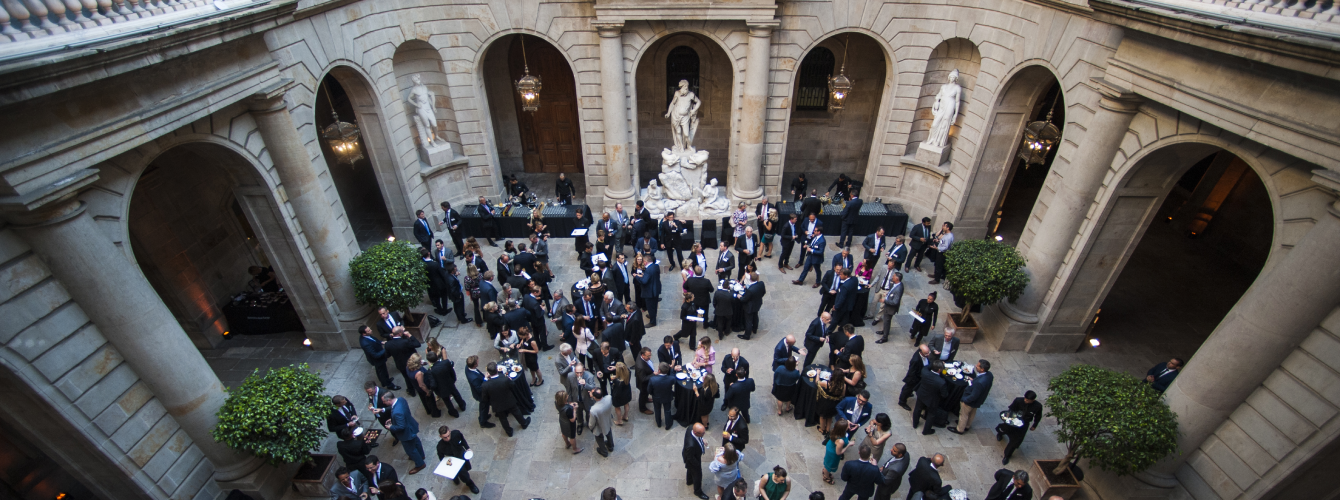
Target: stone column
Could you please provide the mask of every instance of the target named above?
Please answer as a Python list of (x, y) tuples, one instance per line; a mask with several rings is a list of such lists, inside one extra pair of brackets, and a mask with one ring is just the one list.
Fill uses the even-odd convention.
[(346, 332), (355, 332), (359, 321), (368, 315), (370, 308), (358, 304), (354, 296), (348, 265), (353, 253), (343, 234), (331, 202), (325, 195), (316, 169), (296, 129), (283, 98), (289, 84), (284, 84), (254, 95), (249, 102), (250, 109), (288, 200), (291, 204), (340, 312), (341, 329)]
[(769, 81), (770, 39), (773, 28), (779, 24), (775, 21), (749, 23), (749, 36), (740, 129), (739, 151), (736, 174), (731, 185), (731, 193), (734, 198), (751, 200), (763, 197), (763, 191), (760, 187), (760, 179), (764, 155), (763, 144)]
[(626, 104), (625, 73), (622, 40), (622, 23), (601, 23), (596, 26), (600, 37), (601, 87), (603, 106), (607, 185), (605, 189), (605, 197), (612, 200), (627, 201), (635, 197), (636, 190), (632, 183), (631, 165), (629, 160), (628, 119)]
[[(1139, 478), (1157, 486), (1167, 486), (1188, 455), (1200, 446), (1326, 317), (1340, 301), (1340, 215), (1340, 200), (1329, 206), (1328, 211), (1268, 273), (1258, 278), (1201, 346), (1166, 392), (1166, 401), (1178, 416), (1180, 456), (1151, 468)], [(1340, 194), (1340, 175), (1321, 168), (1312, 178), (1319, 184)]]
[(140, 270), (114, 244), (86, 213), (84, 203), (68, 195), (32, 212), (8, 216), (18, 232), (44, 262), (103, 335), (116, 349), (216, 468), (215, 479), (219, 481), (236, 481), (262, 468), (259, 459), (236, 451), (214, 440), (210, 433), (217, 422), (215, 414), (226, 398), (223, 385)]
[(1101, 96), (1098, 110), (1086, 125), (1086, 131), (1078, 154), (1063, 170), (1053, 169), (1049, 176), (1060, 180), (1047, 182), (1057, 188), (1041, 221), (1028, 223), (1036, 233), (1026, 255), (1028, 264), (1025, 270), (1030, 276), (1030, 282), (1023, 295), (1013, 303), (1006, 301), (1001, 303), (1001, 310), (1013, 320), (1030, 325), (1034, 331), (1039, 320), (1038, 313), (1044, 298), (1060, 268), (1110, 167), (1113, 158), (1141, 102), (1140, 98), (1101, 79), (1095, 79)]

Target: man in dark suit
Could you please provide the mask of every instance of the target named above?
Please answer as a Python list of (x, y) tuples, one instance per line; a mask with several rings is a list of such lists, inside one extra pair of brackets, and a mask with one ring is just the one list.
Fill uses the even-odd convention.
[(872, 450), (868, 444), (861, 444), (858, 449), (859, 460), (846, 462), (841, 473), (841, 479), (847, 482), (838, 500), (848, 500), (854, 496), (859, 500), (865, 500), (871, 497), (874, 493), (877, 485), (883, 485), (885, 481), (883, 475), (871, 456)]
[(933, 359), (928, 367), (921, 372), (921, 380), (916, 390), (917, 400), (913, 413), (913, 426), (914, 430), (918, 425), (918, 419), (924, 415), (925, 423), (922, 434), (929, 435), (935, 432), (932, 423), (935, 419), (944, 397), (948, 395), (948, 388), (944, 378), (938, 374), (945, 368), (943, 362)]
[(661, 285), (659, 265), (653, 261), (644, 265), (642, 269), (638, 270), (635, 275), (638, 283), (642, 285), (642, 299), (645, 303), (645, 310), (647, 311), (648, 321), (647, 327), (655, 327), (657, 324), (656, 319), (656, 315), (661, 294)]
[(834, 317), (836, 324), (841, 325), (847, 325), (853, 323), (852, 313), (856, 304), (856, 298), (858, 285), (858, 281), (852, 277), (852, 270), (849, 268), (843, 268), (841, 272), (841, 280), (838, 286), (833, 305)]
[(996, 427), (996, 436), (999, 442), (1005, 435), (1010, 438), (1004, 450), (1002, 464), (1007, 465), (1013, 452), (1020, 446), (1028, 431), (1036, 429), (1043, 416), (1043, 405), (1036, 400), (1037, 394), (1029, 389), (1022, 398), (1015, 398), (1006, 411), (1019, 413), (1024, 425), (1016, 427), (1003, 422)]
[(921, 457), (915, 468), (908, 476), (909, 490), (906, 500), (910, 500), (918, 492), (922, 493), (925, 500), (943, 500), (948, 499), (948, 492), (952, 489), (952, 485), (943, 485), (938, 469), (944, 466), (946, 459), (943, 454), (935, 454), (932, 458)]
[(907, 400), (913, 393), (919, 384), (922, 372), (930, 363), (930, 351), (928, 345), (922, 344), (912, 355), (909, 361), (908, 369), (903, 380), (904, 384), (900, 392), (898, 401), (898, 405), (905, 410), (911, 411), (913, 408), (907, 405)]
[(840, 267), (849, 270), (855, 270), (855, 265), (854, 256), (851, 255), (850, 251), (850, 247), (841, 247), (840, 253), (834, 255), (833, 259), (831, 261), (831, 267), (835, 268)]
[(371, 329), (366, 325), (360, 325), (359, 329), (360, 335), (360, 346), (365, 354), (365, 359), (372, 365), (380, 383), (387, 388), (394, 390), (400, 390), (401, 388), (395, 385), (393, 380), (390, 376), (386, 366), (386, 362), (389, 357), (383, 346), (384, 342), (379, 341), (372, 337)]
[(804, 344), (806, 351), (804, 362), (801, 368), (810, 366), (822, 346), (827, 342), (827, 338), (831, 331), (831, 315), (828, 313), (822, 313), (814, 320), (810, 324), (805, 334)]
[[(432, 364), (429, 374), (437, 382), (433, 390), (446, 404), (448, 414), (455, 418), (459, 416), (456, 406), (460, 406), (460, 411), (464, 411), (466, 407), (465, 401), (455, 385), (457, 378), (453, 362), (446, 358), (446, 349), (441, 347), (438, 351), (429, 351), (426, 356), (428, 361)], [(453, 398), (457, 404), (451, 403)]]
[[(682, 351), (676, 340), (671, 336), (668, 335), (663, 338), (662, 346), (657, 349), (657, 361), (660, 363), (666, 363), (672, 369), (678, 371), (683, 364)], [(670, 372), (662, 372), (667, 374)]]
[(618, 298), (626, 304), (632, 302), (631, 299), (630, 289), (633, 277), (633, 272), (631, 268), (631, 264), (627, 262), (627, 257), (621, 253), (617, 253), (606, 274), (613, 280), (613, 290)]
[(451, 302), (455, 312), (459, 325), (465, 325), (473, 320), (466, 316), (464, 302), (465, 292), (462, 281), (459, 275), (459, 270), (455, 263), (448, 263), (445, 267), (447, 278), (447, 297)]
[(694, 494), (702, 500), (707, 500), (708, 496), (702, 491), (702, 456), (706, 451), (705, 443), (703, 437), (706, 431), (705, 427), (699, 423), (694, 423), (692, 427), (686, 430), (682, 452), (682, 457), (686, 470), (686, 484), (693, 486)]
[(885, 248), (885, 231), (883, 227), (878, 227), (875, 233), (866, 236), (862, 244), (864, 251), (864, 260), (873, 264), (877, 263), (878, 258), (882, 256), (883, 249)]
[(403, 375), (407, 381), (405, 392), (411, 396), (417, 395), (416, 383), (408, 382), (415, 378), (406, 370), (409, 357), (417, 352), (417, 348), (422, 345), (419, 341), (406, 333), (403, 326), (397, 326), (391, 331), (392, 338), (384, 344), (385, 351), (394, 361), (399, 373)]
[(739, 410), (735, 408), (729, 408), (727, 411), (727, 421), (723, 428), (722, 446), (728, 443), (732, 443), (738, 451), (744, 451), (749, 441), (749, 427), (747, 422), (743, 419)]
[(327, 417), (327, 425), (330, 432), (337, 433), (343, 429), (351, 429), (358, 426), (358, 417), (356, 408), (345, 396), (337, 395), (332, 398), (333, 408)]
[[(479, 284), (480, 291), (479, 304), (486, 304), (490, 302), (497, 302), (498, 298), (498, 290), (491, 282), (493, 278), (493, 271), (485, 271), (482, 275)], [(475, 318), (478, 320), (481, 318)]]
[(715, 269), (718, 281), (728, 280), (732, 270), (736, 267), (736, 259), (734, 253), (729, 250), (729, 245), (724, 241), (719, 242), (719, 256), (716, 262)]
[(515, 274), (512, 269), (510, 255), (504, 252), (498, 258), (496, 262), (497, 279), (500, 286), (509, 282), (509, 281)]
[(943, 337), (937, 337), (930, 342), (932, 357), (948, 363), (954, 361), (960, 345), (960, 340), (954, 337), (955, 332), (955, 328), (951, 326), (945, 326)]
[(993, 383), (993, 374), (989, 372), (991, 365), (989, 361), (982, 359), (976, 364), (973, 374), (969, 374), (969, 385), (960, 399), (960, 413), (957, 427), (948, 427), (947, 430), (952, 433), (963, 434), (969, 429), (976, 413), (977, 409), (981, 407), (989, 393)]
[(790, 260), (796, 241), (800, 236), (801, 232), (798, 223), (798, 218), (796, 214), (791, 213), (787, 221), (777, 228), (777, 233), (781, 240), (781, 253), (779, 257), (778, 264), (779, 269), (783, 274), (788, 269), (795, 269), (789, 265)]
[(433, 238), (434, 234), (423, 210), (418, 210), (416, 213), (416, 220), (414, 221), (413, 234), (424, 250), (433, 251)]
[(390, 311), (385, 306), (378, 309), (379, 318), (376, 324), (379, 333), (385, 341), (391, 339), (391, 332), (395, 327), (403, 325), (403, 321), (399, 312)]
[(763, 221), (768, 218), (770, 210), (777, 208), (779, 208), (774, 204), (769, 203), (768, 197), (764, 197), (760, 203), (756, 204), (755, 213), (755, 217), (761, 227)]
[(909, 235), (909, 242), (911, 250), (906, 261), (906, 267), (903, 272), (910, 272), (915, 267), (919, 272), (922, 259), (924, 258), (926, 250), (931, 247), (928, 243), (930, 242), (933, 236), (933, 232), (931, 228), (931, 219), (923, 216), (922, 223), (914, 226)]
[(466, 375), (472, 396), (476, 401), (479, 407), (478, 423), (483, 428), (491, 428), (497, 425), (489, 422), (490, 418), (487, 405), (483, 403), (483, 398), (482, 387), (487, 377), (478, 368), (478, 356), (473, 355), (468, 357), (466, 361), (467, 365)]
[(381, 488), (392, 485), (401, 485), (396, 470), (389, 464), (381, 463), (376, 455), (369, 455), (365, 461), (363, 470), (361, 472), (367, 480), (370, 492), (377, 495), (380, 500), (387, 500), (385, 496), (381, 493)]
[[(828, 312), (832, 312), (835, 320), (837, 315), (833, 308), (838, 292), (838, 288), (841, 283), (842, 266), (838, 265), (823, 274), (820, 284), (820, 304), (818, 313)], [(839, 326), (843, 323), (835, 323)]]
[(463, 481), (473, 494), (478, 494), (480, 491), (470, 477), (469, 472), (472, 467), (469, 459), (463, 459), (466, 452), (470, 450), (470, 446), (460, 431), (451, 429), (447, 425), (439, 426), (438, 432), (440, 439), (436, 448), (437, 454), (440, 460), (448, 456), (465, 461), (453, 481), (457, 486)]
[(1025, 470), (1019, 470), (1012, 472), (1007, 469), (1000, 469), (994, 473), (995, 482), (989, 490), (985, 500), (1031, 500), (1033, 491), (1028, 483), (1029, 475)]
[(810, 214), (816, 215), (820, 213), (822, 209), (822, 203), (817, 196), (817, 190), (811, 190), (810, 195), (803, 200), (801, 206), (801, 213), (808, 217)]
[(786, 335), (774, 348), (772, 366), (773, 370), (784, 364), (792, 357), (792, 353), (798, 353), (800, 349), (795, 346), (797, 340), (794, 335)]
[(527, 429), (532, 419), (523, 416), (518, 408), (518, 404), (512, 387), (513, 381), (506, 376), (500, 375), (495, 363), (489, 363), (486, 368), (489, 378), (484, 383), (480, 390), (483, 397), (481, 404), (491, 408), (496, 416), (500, 418), (501, 424), (508, 437), (513, 436), (513, 430), (510, 426), (507, 418), (509, 415), (516, 419), (522, 430)]
[(819, 288), (819, 283), (820, 275), (822, 271), (821, 267), (824, 260), (824, 253), (826, 246), (826, 242), (820, 225), (815, 228), (813, 237), (811, 237), (806, 246), (802, 274), (792, 283), (798, 285), (803, 284), (804, 280), (810, 269), (814, 269), (816, 276), (816, 281), (813, 288)]
[(1184, 365), (1184, 361), (1180, 358), (1174, 357), (1167, 362), (1156, 365), (1147, 372), (1144, 382), (1150, 384), (1152, 388), (1160, 393), (1165, 392), (1168, 387), (1175, 379)]
[[(659, 241), (655, 236), (656, 230), (656, 226), (651, 226), (652, 222), (642, 219), (638, 219), (635, 223), (634, 231), (640, 236), (635, 243), (635, 254), (649, 255), (654, 256), (656, 251), (660, 251)], [(640, 226), (647, 226), (646, 228)]]
[(447, 296), (448, 288), (446, 271), (427, 249), (420, 249), (420, 253), (428, 280), (428, 288), (427, 293), (436, 313), (444, 316), (452, 309)]
[(739, 263), (737, 275), (737, 280), (741, 279), (751, 263), (755, 261), (759, 247), (759, 237), (753, 231), (752, 226), (746, 226), (744, 234), (736, 239), (735, 246), (737, 252)]
[(747, 423), (752, 421), (750, 417), (749, 411), (751, 404), (751, 394), (755, 391), (756, 387), (754, 380), (748, 377), (748, 369), (740, 368), (737, 372), (737, 381), (724, 391), (723, 400), (725, 407), (733, 407), (739, 409), (743, 415)]
[(389, 427), (390, 421), (390, 407), (385, 405), (380, 397), (388, 391), (380, 387), (374, 381), (367, 381), (365, 384), (365, 391), (369, 399), (369, 410), (372, 412), (374, 420), (380, 423), (385, 427)]
[(880, 468), (885, 482), (877, 488), (874, 496), (875, 500), (890, 500), (892, 494), (901, 487), (903, 477), (909, 466), (910, 458), (906, 451), (906, 446), (902, 443), (895, 443), (890, 449), (890, 456)]
[(905, 242), (904, 237), (900, 235), (895, 237), (894, 243), (889, 252), (888, 256), (888, 260), (895, 263), (894, 270), (902, 270), (909, 253), (909, 249)]
[(729, 281), (725, 279), (721, 279), (719, 288), (712, 294), (713, 307), (715, 314), (715, 325), (718, 335), (719, 341), (724, 339), (724, 335), (731, 331), (734, 312), (734, 294), (728, 289)]
[(669, 212), (665, 216), (659, 226), (659, 237), (662, 247), (666, 254), (667, 260), (671, 260), (667, 269), (674, 269), (682, 263), (683, 259), (681, 239), (682, 229), (681, 223), (676, 220), (674, 212)]
[(439, 226), (446, 225), (450, 236), (456, 249), (456, 254), (458, 258), (462, 257), (463, 243), (463, 235), (461, 234), (460, 223), (461, 218), (460, 213), (452, 208), (449, 202), (441, 202), (440, 205), (443, 211), (443, 220), (438, 222)]
[(855, 329), (851, 324), (843, 325), (843, 334), (848, 338), (838, 355), (838, 367), (848, 370), (851, 366), (850, 358), (853, 356), (863, 356), (864, 344), (864, 340), (863, 336), (856, 334)]
[(724, 358), (721, 365), (722, 382), (723, 386), (727, 389), (738, 380), (737, 372), (748, 371), (749, 366), (749, 362), (741, 356), (739, 348), (732, 348), (731, 353)]
[(872, 406), (869, 402), (870, 396), (869, 392), (862, 390), (858, 394), (844, 398), (837, 404), (836, 409), (837, 415), (848, 422), (847, 435), (848, 443), (859, 429), (869, 421), (873, 414)]
[(846, 204), (841, 214), (842, 225), (842, 229), (838, 245), (845, 248), (851, 245), (860, 210), (863, 204), (858, 192), (852, 192), (851, 198)]
[(539, 345), (537, 346), (542, 350), (550, 350), (554, 347), (548, 343), (548, 334), (546, 316), (547, 318), (542, 300), (542, 290), (538, 287), (532, 287), (528, 293), (523, 293), (521, 308), (527, 311), (529, 316), (531, 332)]
[(633, 302), (628, 302), (624, 305), (626, 312), (624, 322), (624, 334), (632, 352), (640, 352), (642, 349), (642, 340), (645, 335), (646, 329), (642, 317), (642, 313)]
[(762, 307), (763, 299), (766, 294), (766, 285), (759, 280), (758, 272), (751, 272), (745, 282), (745, 289), (739, 298), (743, 303), (745, 318), (745, 330), (743, 334), (736, 337), (745, 340), (750, 339), (753, 334), (757, 333), (759, 322), (759, 313)]
[(651, 390), (651, 398), (654, 410), (656, 426), (661, 428), (663, 420), (666, 431), (674, 427), (674, 417), (672, 416), (675, 379), (671, 372), (671, 364), (660, 362), (657, 373), (649, 378), (648, 386)]
[(646, 407), (650, 400), (651, 393), (649, 385), (651, 377), (656, 373), (656, 369), (652, 360), (652, 353), (650, 348), (642, 347), (636, 351), (636, 358), (633, 363), (635, 380), (638, 391), (638, 410), (644, 414), (654, 414), (651, 410)]
[(845, 333), (845, 328), (852, 328), (851, 325), (839, 325), (835, 320), (831, 324), (833, 327), (833, 332), (828, 336), (829, 348), (829, 352), (828, 365), (839, 365), (839, 355), (845, 346), (848, 339)]
[(481, 224), (483, 235), (486, 239), (489, 245), (496, 247), (498, 246), (493, 240), (499, 237), (498, 233), (499, 229), (495, 211), (488, 203), (486, 197), (480, 196), (478, 199), (479, 204), (476, 210), (477, 215), (481, 218)]
[(526, 243), (522, 243), (518, 245), (518, 252), (513, 261), (518, 271), (523, 271), (527, 274), (533, 277), (537, 272), (538, 257), (528, 248)]
[(391, 425), (388, 429), (395, 438), (399, 440), (407, 456), (416, 466), (406, 473), (412, 475), (426, 468), (425, 456), (421, 442), (418, 436), (419, 428), (417, 421), (413, 417), (408, 402), (403, 398), (397, 398), (393, 391), (382, 394), (382, 401), (391, 407)]
[(714, 288), (711, 280), (704, 277), (695, 275), (685, 281), (683, 286), (686, 291), (693, 293), (695, 306), (699, 309), (703, 309), (705, 316), (712, 303)]

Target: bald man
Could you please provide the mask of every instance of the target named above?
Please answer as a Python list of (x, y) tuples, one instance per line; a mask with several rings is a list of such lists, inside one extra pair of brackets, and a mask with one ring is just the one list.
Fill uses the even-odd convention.
[(682, 452), (682, 456), (686, 470), (686, 484), (692, 485), (695, 496), (702, 500), (708, 500), (707, 496), (702, 489), (702, 457), (706, 450), (704, 438), (706, 428), (700, 423), (694, 423), (692, 427), (686, 430)]
[(795, 347), (796, 339), (794, 335), (788, 335), (780, 341), (774, 349), (772, 367), (773, 370), (786, 363), (786, 361), (792, 357), (792, 353), (799, 353), (800, 349)]

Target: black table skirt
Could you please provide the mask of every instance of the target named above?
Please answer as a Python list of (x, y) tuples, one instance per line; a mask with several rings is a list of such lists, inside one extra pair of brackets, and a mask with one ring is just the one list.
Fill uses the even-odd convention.
[[(588, 208), (583, 205), (572, 205), (565, 207), (568, 213), (563, 216), (546, 216), (543, 220), (552, 238), (569, 238), (572, 231), (576, 226), (575, 210), (581, 208), (587, 214)], [(499, 236), (503, 238), (524, 238), (530, 236), (529, 217), (494, 217), (498, 224)], [(482, 219), (477, 216), (478, 204), (461, 206), (461, 224), (464, 236), (484, 237)], [(590, 237), (594, 241), (594, 234)]]
[(849, 317), (849, 322), (855, 327), (865, 327), (864, 319), (867, 314), (871, 288), (867, 287), (860, 287), (858, 290), (853, 309)]
[(817, 426), (819, 422), (819, 417), (815, 411), (817, 404), (817, 382), (811, 378), (803, 375), (812, 369), (828, 368), (821, 365), (812, 365), (803, 369), (801, 380), (793, 404), (794, 408), (793, 415), (794, 420), (804, 420), (805, 427)]
[(292, 331), (306, 331), (291, 302), (286, 302), (264, 306), (248, 306), (230, 302), (224, 305), (221, 309), (227, 321), (228, 329), (231, 334), (256, 335), (287, 332)]
[(939, 408), (941, 411), (932, 420), (932, 425), (936, 427), (946, 427), (949, 423), (951, 414), (956, 416), (960, 414), (961, 408), (960, 401), (968, 386), (967, 379), (961, 380), (956, 380), (951, 377), (945, 377), (949, 393), (942, 401)]
[[(890, 237), (905, 234), (909, 216), (901, 211), (901, 207), (894, 204), (885, 204), (888, 214), (883, 216), (867, 215), (858, 215), (857, 224), (853, 234), (862, 237), (875, 232), (876, 228), (883, 227), (886, 231), (886, 237)], [(819, 214), (818, 219), (822, 221), (825, 227), (825, 235), (831, 239), (841, 234), (841, 214)], [(787, 202), (778, 205), (780, 220), (786, 220), (791, 213), (799, 213), (796, 203)]]
[(682, 425), (689, 428), (693, 423), (701, 421), (699, 417), (701, 410), (699, 402), (699, 398), (694, 395), (693, 390), (685, 386), (688, 384), (683, 381), (677, 380), (675, 391), (675, 420)]
[(525, 376), (525, 370), (518, 377), (512, 380), (513, 391), (518, 401), (518, 407), (522, 414), (528, 415), (533, 413), (536, 407), (528, 381)]

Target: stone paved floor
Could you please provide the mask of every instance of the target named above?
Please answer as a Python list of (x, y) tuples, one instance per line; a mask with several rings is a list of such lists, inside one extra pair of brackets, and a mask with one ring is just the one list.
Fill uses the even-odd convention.
[[(467, 396), (469, 410), (459, 418), (429, 419), (417, 398), (411, 401), (432, 466), (437, 426), (446, 423), (462, 430), (475, 451), (472, 476), (482, 488), (481, 499), (594, 499), (607, 486), (615, 486), (623, 498), (693, 498), (679, 456), (684, 428), (667, 431), (654, 428), (652, 416), (637, 413), (635, 401), (630, 423), (615, 429), (616, 452), (609, 458), (597, 456), (589, 433), (579, 437), (587, 451), (574, 457), (563, 448), (552, 403), (553, 394), (560, 388), (551, 362), (556, 350), (541, 355), (545, 385), (534, 390), (538, 407), (532, 426), (508, 439), (499, 428), (481, 429), (462, 374), (458, 387)], [(1075, 363), (1095, 364), (1138, 374), (1162, 358), (1138, 349), (1088, 349), (1074, 354), (1032, 354), (996, 351), (983, 342), (962, 346), (958, 360), (989, 359), (997, 376), (994, 387), (972, 431), (965, 437), (942, 431), (926, 437), (911, 428), (910, 413), (895, 406), (902, 376), (913, 348), (905, 338), (878, 346), (869, 327), (858, 330), (867, 340), (866, 359), (875, 413), (888, 413), (893, 420), (894, 442), (904, 442), (914, 458), (943, 452), (949, 459), (941, 474), (946, 483), (967, 490), (971, 499), (984, 498), (1004, 446), (993, 439), (994, 415), (1029, 388), (1045, 395), (1047, 379)], [(778, 418), (771, 392), (771, 372), (756, 370), (758, 389), (753, 398), (752, 440), (744, 457), (743, 476), (751, 481), (777, 464), (787, 468), (794, 483), (791, 499), (803, 499), (816, 489), (835, 499), (843, 486), (823, 484), (820, 473), (824, 449), (814, 428), (805, 428), (788, 414)], [(365, 407), (362, 383), (375, 377), (360, 352), (312, 352), (302, 347), (300, 333), (233, 339), (204, 354), (224, 382), (233, 386), (254, 369), (305, 361), (323, 374), (331, 394), (343, 394)], [(815, 289), (790, 284), (797, 272), (779, 273), (773, 258), (760, 267), (767, 288), (759, 336), (746, 342), (730, 336), (716, 347), (721, 357), (737, 346), (756, 367), (768, 367), (772, 347), (786, 334), (802, 335), (817, 307)], [(481, 355), (481, 364), (498, 359), (482, 328), (456, 325), (453, 314), (430, 335), (437, 336), (462, 370), (466, 356)], [(1054, 421), (1048, 418), (1028, 437), (1011, 462), (1010, 468), (1028, 468), (1032, 459), (1054, 459), (1064, 455), (1052, 435)], [(431, 469), (402, 478), (408, 489), (429, 488), (440, 500), (469, 491), (431, 473)], [(568, 240), (551, 244), (551, 261), (564, 264), (556, 272), (564, 290), (579, 275)], [(907, 274), (904, 309), (939, 286), (929, 286), (924, 273)], [(679, 329), (673, 319), (679, 300), (662, 301), (660, 326), (649, 331), (647, 338), (659, 338)], [(403, 473), (412, 466), (401, 449), (385, 442), (375, 453)], [(670, 291), (678, 280), (677, 271), (663, 274), (663, 282)], [(711, 414), (712, 431), (718, 431), (725, 419), (721, 411)], [(898, 332), (905, 332), (910, 320), (905, 314), (898, 316)], [(496, 260), (497, 250), (486, 246), (489, 262)], [(333, 438), (322, 449), (334, 454)]]

